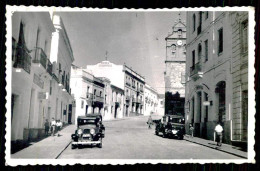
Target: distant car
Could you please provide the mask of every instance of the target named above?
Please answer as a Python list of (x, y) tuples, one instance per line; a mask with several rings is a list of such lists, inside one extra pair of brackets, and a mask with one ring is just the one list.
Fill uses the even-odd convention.
[(79, 116), (77, 119), (77, 129), (76, 129), (74, 134), (71, 135), (72, 141), (71, 147), (73, 149), (77, 147), (81, 147), (84, 145), (92, 145), (90, 146), (96, 145), (100, 148), (102, 148), (102, 138), (106, 137), (105, 136), (105, 128), (103, 124), (102, 123), (102, 116), (99, 114), (87, 114), (87, 116)]
[(169, 137), (176, 137), (179, 139), (183, 139), (185, 132), (184, 122), (184, 118), (183, 116), (175, 115), (166, 115), (164, 116), (163, 116), (159, 123), (158, 121), (155, 128), (155, 134), (158, 135), (160, 134), (158, 133), (162, 133), (162, 134), (164, 138)]

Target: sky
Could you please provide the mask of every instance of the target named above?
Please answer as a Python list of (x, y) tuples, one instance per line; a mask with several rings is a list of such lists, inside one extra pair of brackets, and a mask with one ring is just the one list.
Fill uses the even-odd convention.
[[(62, 12), (56, 13), (61, 16), (67, 32), (72, 48), (75, 61), (72, 63), (81, 67), (86, 67), (86, 65), (93, 65), (105, 60), (106, 52), (107, 50), (107, 60), (118, 65), (122, 65), (125, 64), (141, 75), (145, 77), (145, 81), (160, 93), (163, 94), (165, 90), (164, 76), (166, 55), (165, 38), (169, 32), (172, 32), (172, 27), (179, 18), (179, 12), (136, 12)], [(183, 22), (186, 20), (185, 13), (182, 12), (180, 16)]]

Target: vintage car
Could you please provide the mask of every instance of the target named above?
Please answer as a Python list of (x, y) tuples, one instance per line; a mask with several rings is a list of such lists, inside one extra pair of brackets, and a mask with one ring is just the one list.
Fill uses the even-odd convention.
[(97, 145), (100, 148), (102, 148), (102, 138), (106, 137), (105, 136), (105, 128), (103, 124), (102, 123), (102, 116), (99, 114), (87, 114), (87, 116), (79, 116), (77, 119), (77, 128), (74, 134), (71, 135), (72, 141), (71, 147), (73, 149), (77, 147), (81, 147), (84, 145), (89, 145), (92, 147), (93, 145)]
[(164, 116), (163, 116), (159, 123), (158, 121), (155, 128), (155, 133), (157, 136), (161, 132), (164, 138), (167, 137), (176, 137), (179, 139), (183, 139), (185, 133), (184, 118), (183, 116), (177, 115), (166, 115)]

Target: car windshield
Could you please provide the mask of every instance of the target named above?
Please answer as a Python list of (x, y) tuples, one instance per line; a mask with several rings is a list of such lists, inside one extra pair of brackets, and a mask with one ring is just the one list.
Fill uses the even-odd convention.
[(96, 125), (97, 121), (96, 123), (96, 119), (79, 119), (78, 122), (79, 127), (81, 125)]
[(182, 118), (177, 118), (169, 117), (169, 122), (171, 123), (175, 123), (184, 124), (184, 119)]

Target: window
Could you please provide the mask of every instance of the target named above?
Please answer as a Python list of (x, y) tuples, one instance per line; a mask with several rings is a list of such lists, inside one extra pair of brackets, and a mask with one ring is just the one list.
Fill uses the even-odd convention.
[(100, 97), (102, 97), (102, 91), (100, 91)]
[(49, 92), (50, 91), (49, 93), (51, 96), (52, 92), (52, 81), (50, 79), (50, 88)]
[(223, 51), (223, 28), (222, 28), (218, 30), (218, 55), (220, 55)]
[(205, 62), (208, 61), (208, 40), (206, 40), (204, 41), (205, 49)]
[(178, 31), (178, 36), (181, 37), (182, 35), (182, 30), (180, 28)]
[(174, 44), (172, 44), (172, 53), (175, 53), (176, 49), (176, 45)]
[(207, 10), (205, 13), (205, 20), (209, 19), (208, 18), (209, 12)]
[(198, 62), (200, 62), (201, 58), (201, 54), (202, 48), (200, 43), (199, 42), (198, 49)]
[(96, 89), (94, 89), (94, 97), (96, 94)]
[(242, 52), (247, 52), (248, 50), (248, 21), (244, 21), (242, 24), (242, 31), (241, 29), (242, 35), (241, 34), (242, 37)]
[(196, 16), (197, 15), (193, 14), (193, 31), (197, 30), (196, 29)]
[(192, 53), (192, 67), (194, 67), (195, 63), (195, 50), (193, 50)]
[(16, 47), (16, 41), (12, 36), (12, 61), (15, 61), (15, 57)]

